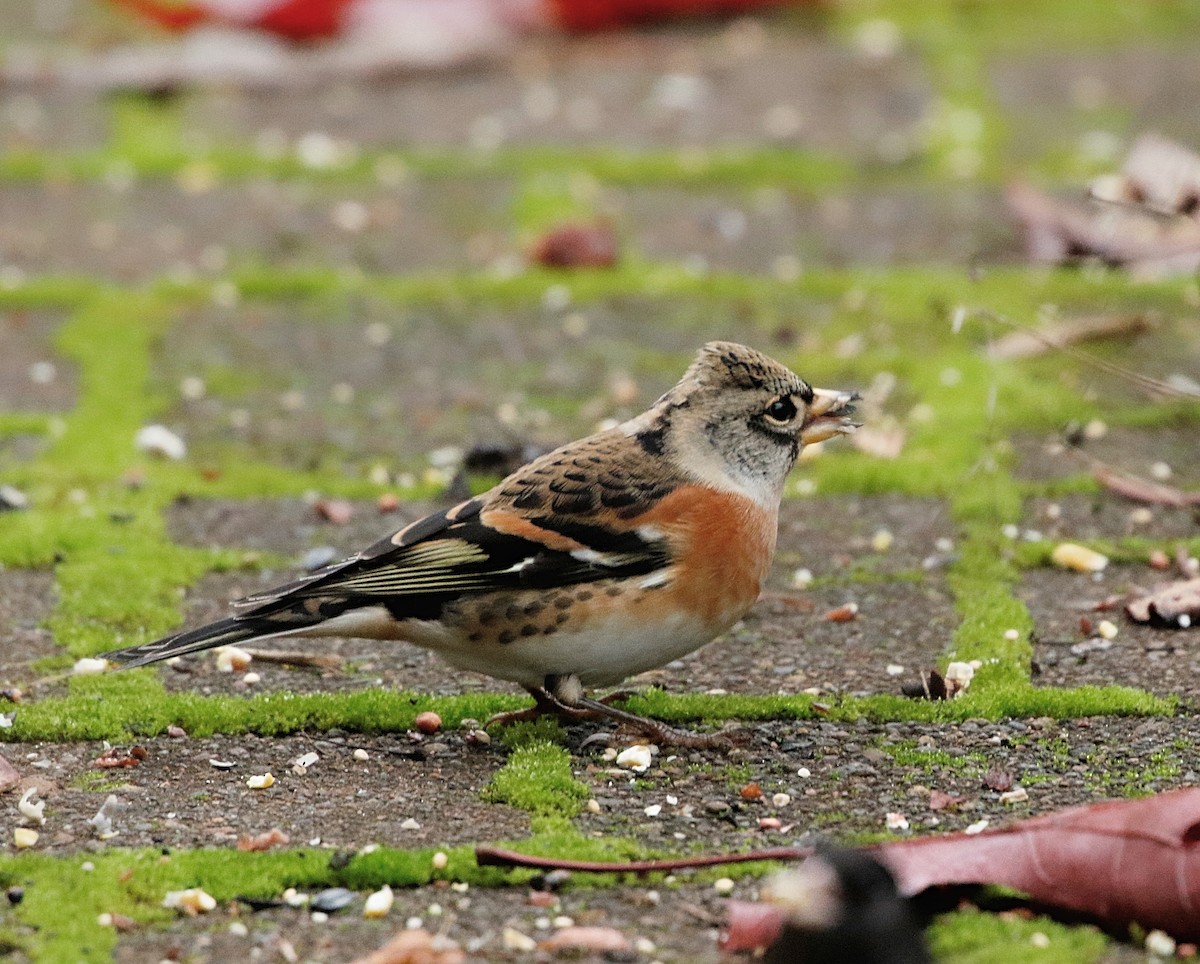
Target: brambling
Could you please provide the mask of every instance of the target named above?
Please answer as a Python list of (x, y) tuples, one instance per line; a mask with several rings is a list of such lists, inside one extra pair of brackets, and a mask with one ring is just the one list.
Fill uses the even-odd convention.
[(686, 655), (733, 626), (756, 601), (772, 561), (783, 485), (803, 446), (855, 430), (849, 414), (857, 393), (815, 389), (784, 366), (751, 348), (717, 341), (703, 347), (681, 380), (646, 412), (614, 428), (578, 440), (529, 462), (486, 493), (409, 524), (355, 555), (274, 589), (237, 601), (234, 616), (104, 656), (130, 668), (214, 647), (279, 636), (354, 637), (402, 640), (433, 650), (451, 665), (518, 683), (535, 697), (533, 713), (550, 710), (571, 719), (607, 717), (636, 726), (661, 742), (700, 745), (688, 735), (585, 696), (585, 687), (608, 686)]

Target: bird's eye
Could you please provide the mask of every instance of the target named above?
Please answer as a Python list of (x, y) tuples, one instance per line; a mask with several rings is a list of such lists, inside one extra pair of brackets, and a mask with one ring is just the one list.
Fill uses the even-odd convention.
[(771, 403), (764, 413), (767, 418), (776, 423), (785, 424), (791, 421), (797, 415), (797, 408), (790, 396), (782, 396)]

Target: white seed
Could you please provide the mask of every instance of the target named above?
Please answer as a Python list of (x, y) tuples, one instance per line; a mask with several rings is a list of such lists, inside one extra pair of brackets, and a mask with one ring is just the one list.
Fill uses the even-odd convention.
[(791, 802), (791, 798), (789, 794), (784, 792), (778, 792), (772, 796), (772, 805), (777, 808), (781, 808), (786, 806)]
[(797, 771), (797, 775), (802, 778), (807, 778), (811, 776), (811, 772), (809, 768), (805, 767), (800, 767)]
[(317, 763), (319, 759), (319, 754), (314, 751), (309, 751), (292, 762), (294, 766), (306, 769)]
[(792, 580), (792, 587), (798, 589), (804, 589), (810, 585), (814, 577), (812, 571), (806, 568), (799, 568), (793, 573)]
[(249, 930), (246, 924), (240, 921), (234, 921), (229, 924), (228, 931), (232, 935), (238, 937), (245, 937), (249, 935)]
[(33, 821), (39, 826), (44, 825), (45, 821), (44, 813), (45, 801), (32, 802), (32, 798), (38, 794), (37, 787), (29, 787), (18, 801), (18, 811), (27, 819)]
[(645, 806), (644, 811), (645, 815), (649, 817), (656, 817), (662, 812), (662, 805), (658, 804)]
[(1004, 632), (1004, 638), (1008, 641), (1015, 641), (1019, 639), (1020, 635), (1019, 631), (1011, 627)]
[(216, 900), (201, 888), (190, 888), (188, 889), (168, 892), (161, 903), (164, 908), (179, 910), (189, 914), (206, 913), (215, 909), (217, 905)]
[(1154, 515), (1151, 509), (1145, 506), (1136, 508), (1130, 512), (1129, 517), (1131, 524), (1140, 526), (1149, 525), (1154, 519)]
[(649, 768), (652, 762), (652, 752), (650, 746), (643, 744), (636, 744), (616, 754), (615, 761), (617, 766), (632, 770), (639, 773), (644, 772)]
[(733, 892), (735, 888), (735, 882), (731, 879), (727, 877), (722, 877), (713, 882), (713, 888), (716, 893), (722, 896), (727, 896)]
[(884, 529), (880, 529), (875, 532), (872, 538), (872, 547), (874, 551), (880, 553), (888, 551), (894, 543), (894, 536), (890, 530)]
[(599, 803), (596, 799), (592, 798), (585, 803), (585, 809), (590, 813), (597, 814), (601, 812), (601, 807)]
[(142, 427), (135, 435), (134, 444), (138, 451), (175, 460), (183, 459), (186, 455), (186, 445), (180, 437), (162, 425), (154, 424)]
[(1171, 936), (1160, 930), (1156, 929), (1147, 934), (1145, 940), (1145, 945), (1147, 952), (1157, 957), (1166, 958), (1174, 956), (1176, 951), (1176, 942)]
[(1052, 552), (1051, 559), (1054, 564), (1060, 567), (1086, 573), (1093, 573), (1103, 571), (1109, 562), (1108, 558), (1101, 553), (1073, 543), (1060, 543)]
[(253, 660), (250, 653), (236, 646), (222, 646), (214, 650), (218, 672), (244, 672)]
[(241, 678), (241, 683), (247, 685), (254, 685), (261, 682), (261, 675), (256, 672), (246, 672)]
[(405, 830), (420, 830), (421, 824), (413, 818), (410, 817), (405, 819), (400, 825), (400, 829)]
[(1049, 947), (1051, 943), (1049, 936), (1043, 932), (1037, 931), (1032, 934), (1029, 939), (1031, 945), (1040, 949), (1044, 949)]
[(447, 866), (449, 858), (445, 852), (439, 851), (432, 856), (431, 863), (433, 868), (437, 870), (442, 870)]
[(1109, 640), (1114, 639), (1118, 634), (1118, 628), (1115, 624), (1108, 620), (1101, 620), (1097, 626), (1097, 633), (1103, 638)]
[(1152, 464), (1150, 468), (1150, 473), (1153, 478), (1162, 481), (1169, 479), (1172, 475), (1172, 468), (1167, 462), (1159, 461)]
[(246, 781), (246, 785), (251, 789), (267, 789), (274, 785), (275, 779), (272, 773), (268, 772), (263, 774), (250, 776)]
[(887, 664), (885, 672), (892, 677), (903, 675), (905, 669), (901, 664)]
[(367, 750), (360, 748), (356, 748), (352, 755), (355, 760), (360, 762), (369, 760), (370, 756)]
[(505, 949), (526, 953), (536, 950), (537, 946), (536, 940), (508, 926), (502, 933), (502, 944)]
[(965, 834), (970, 835), (975, 835), (983, 832), (989, 826), (989, 821), (985, 818), (969, 825), (964, 831)]
[(35, 846), (39, 838), (39, 833), (31, 828), (19, 827), (13, 830), (13, 840), (14, 846), (18, 849), (26, 849)]
[(390, 886), (385, 884), (381, 889), (369, 895), (364, 904), (363, 917), (374, 919), (385, 917), (390, 911), (394, 902), (394, 895)]
[(1022, 787), (1016, 787), (1011, 790), (1001, 793), (999, 798), (1001, 803), (1008, 804), (1013, 804), (1027, 802), (1030, 797), (1026, 789)]
[(1108, 427), (1106, 423), (1099, 419), (1094, 419), (1086, 423), (1083, 429), (1083, 434), (1086, 439), (1093, 441), (1099, 440), (1106, 436), (1108, 431)]
[(93, 675), (105, 672), (109, 666), (108, 660), (100, 658), (80, 658), (74, 665), (72, 671), (74, 675)]

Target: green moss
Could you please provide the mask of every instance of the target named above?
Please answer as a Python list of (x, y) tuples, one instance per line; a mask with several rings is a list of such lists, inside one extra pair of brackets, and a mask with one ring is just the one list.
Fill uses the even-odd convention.
[[(1032, 918), (984, 913), (969, 907), (955, 913), (939, 916), (928, 931), (928, 940), (935, 959), (946, 964), (1083, 964), (1101, 960), (1108, 947), (1108, 939), (1093, 926), (1068, 926), (1043, 917)], [(1049, 940), (1047, 946), (1039, 946), (1043, 939), (1033, 937), (1039, 933)]]
[(497, 772), (484, 792), (484, 798), (492, 802), (505, 803), (542, 817), (567, 818), (575, 816), (590, 795), (588, 788), (574, 778), (570, 754), (561, 745), (543, 740), (532, 740), (514, 749), (504, 767)]

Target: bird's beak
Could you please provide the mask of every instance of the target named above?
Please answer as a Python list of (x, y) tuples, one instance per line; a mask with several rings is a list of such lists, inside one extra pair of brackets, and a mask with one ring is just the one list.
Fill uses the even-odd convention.
[(814, 389), (814, 400), (809, 407), (808, 418), (800, 432), (800, 442), (805, 445), (821, 442), (838, 435), (848, 435), (862, 425), (850, 419), (854, 412), (853, 403), (862, 397), (857, 391), (844, 391), (820, 389)]

